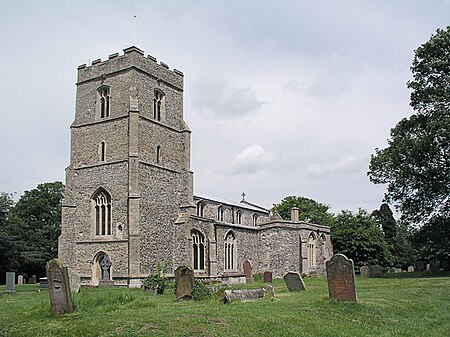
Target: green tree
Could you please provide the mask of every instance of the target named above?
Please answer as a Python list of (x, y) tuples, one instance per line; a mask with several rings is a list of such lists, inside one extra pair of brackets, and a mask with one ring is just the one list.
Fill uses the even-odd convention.
[(17, 256), (16, 251), (16, 246), (9, 233), (9, 227), (10, 229), (9, 220), (10, 212), (14, 205), (13, 195), (2, 192), (0, 195), (0, 281), (3, 282), (7, 271), (16, 271), (18, 266)]
[(397, 223), (393, 215), (393, 213), (388, 204), (382, 203), (379, 210), (375, 210), (371, 213), (373, 217), (377, 223), (382, 228), (387, 244), (394, 245), (395, 240), (397, 233)]
[(430, 39), (416, 50), (411, 69), (414, 78), (406, 84), (412, 90), (410, 103), (415, 112), (411, 117), (402, 119), (391, 131), (387, 149), (376, 149), (371, 158), (368, 175), (372, 182), (378, 184), (387, 184), (386, 200), (394, 202), (401, 213), (403, 218), (411, 222), (424, 224), (430, 218), (436, 216), (443, 216), (449, 213), (450, 204), (450, 65), (450, 26), (445, 29), (438, 29)]
[(392, 262), (392, 256), (383, 234), (373, 218), (364, 209), (359, 209), (358, 213), (354, 214), (350, 211), (346, 210), (341, 211), (335, 218), (334, 222), (331, 228), (331, 238), (333, 245), (334, 253), (340, 253), (345, 255), (349, 258), (354, 259), (355, 267), (359, 268), (364, 265), (373, 265), (390, 266)]
[(10, 213), (10, 235), (15, 241), (17, 249), (21, 272), (29, 274), (43, 275), (45, 272), (45, 264), (51, 259), (57, 257), (57, 241), (60, 233), (61, 221), (61, 205), (64, 194), (64, 185), (60, 182), (53, 182), (40, 184), (34, 189), (30, 191), (25, 191)]
[(291, 220), (291, 208), (296, 207), (300, 208), (299, 215), (300, 220), (305, 221), (311, 222), (320, 225), (331, 226), (333, 219), (333, 214), (328, 212), (329, 206), (315, 201), (315, 200), (303, 197), (289, 196), (283, 199), (279, 204), (274, 204), (272, 211), (278, 213), (283, 219), (287, 220)]

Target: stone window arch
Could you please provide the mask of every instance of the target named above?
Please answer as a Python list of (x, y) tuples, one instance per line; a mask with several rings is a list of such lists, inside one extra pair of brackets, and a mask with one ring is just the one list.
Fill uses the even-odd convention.
[(225, 236), (224, 245), (224, 270), (227, 271), (236, 271), (237, 260), (236, 253), (236, 238), (235, 233), (231, 230), (230, 229)]
[(91, 200), (94, 217), (94, 234), (97, 236), (108, 236), (112, 234), (112, 212), (111, 197), (109, 193), (103, 188), (99, 188), (94, 194)]
[(307, 252), (308, 264), (309, 267), (315, 267), (316, 265), (316, 238), (313, 232), (311, 232), (308, 238), (308, 248)]
[(217, 212), (217, 220), (220, 221), (224, 221), (224, 210), (223, 206), (219, 206)]
[(156, 162), (157, 164), (161, 163), (161, 157), (162, 155), (161, 150), (161, 146), (158, 145), (156, 148)]
[(204, 205), (203, 201), (199, 201), (197, 204), (196, 211), (197, 216), (202, 217), (204, 217), (204, 213), (205, 203)]
[(242, 213), (239, 209), (236, 213), (236, 222), (237, 224), (241, 224), (242, 222)]
[(101, 162), (105, 162), (106, 160), (106, 143), (103, 141), (101, 141), (99, 147), (99, 158)]
[(110, 117), (111, 105), (111, 100), (110, 87), (105, 85), (97, 89), (97, 116), (101, 119)]
[(92, 271), (91, 286), (97, 286), (100, 282), (104, 281), (108, 282), (112, 280), (112, 263), (110, 258), (108, 254), (103, 251), (99, 251), (95, 256), (93, 260), (92, 267)]
[(257, 222), (258, 216), (256, 213), (252, 215), (252, 222), (253, 226), (257, 226)]
[(154, 93), (153, 104), (153, 116), (155, 120), (159, 121), (164, 120), (165, 116), (165, 96), (164, 92), (158, 89), (155, 89)]
[(205, 269), (205, 237), (202, 233), (197, 230), (192, 230), (191, 232), (192, 244), (192, 262), (194, 271), (204, 271)]

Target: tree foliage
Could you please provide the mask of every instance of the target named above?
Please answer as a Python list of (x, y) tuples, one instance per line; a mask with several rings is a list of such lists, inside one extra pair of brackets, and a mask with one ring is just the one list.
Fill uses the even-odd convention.
[(26, 191), (12, 209), (9, 214), (7, 229), (8, 235), (14, 243), (17, 261), (15, 270), (22, 273), (41, 275), (45, 274), (45, 264), (51, 259), (57, 257), (57, 241), (60, 233), (61, 221), (61, 205), (64, 194), (64, 185), (60, 182), (39, 184), (36, 188), (30, 191)]
[(333, 222), (333, 214), (328, 212), (330, 207), (328, 205), (320, 203), (312, 199), (307, 198), (303, 197), (293, 196), (286, 196), (279, 204), (275, 204), (271, 211), (278, 213), (283, 219), (287, 220), (291, 220), (291, 210), (293, 207), (297, 207), (300, 209), (299, 213), (299, 219), (303, 221), (307, 221), (313, 223), (326, 226), (330, 226)]
[(354, 260), (355, 267), (359, 268), (364, 265), (373, 265), (390, 266), (392, 262), (392, 256), (383, 234), (372, 217), (365, 210), (359, 209), (358, 213), (354, 214), (350, 211), (344, 210), (337, 215), (331, 229), (331, 237), (333, 244), (334, 253), (340, 253)]
[(447, 213), (450, 208), (450, 56), (450, 26), (445, 29), (438, 29), (430, 39), (416, 50), (411, 69), (414, 79), (408, 82), (408, 87), (412, 89), (411, 98), (411, 105), (415, 112), (411, 117), (402, 119), (391, 131), (387, 149), (376, 149), (371, 158), (368, 175), (372, 182), (378, 184), (387, 184), (386, 201), (394, 202), (406, 220), (418, 223), (424, 223), (426, 219)]
[(393, 246), (397, 233), (397, 224), (395, 219), (393, 213), (388, 204), (382, 203), (379, 210), (375, 210), (371, 213), (376, 222), (382, 229), (387, 243)]
[(9, 234), (9, 219), (11, 210), (14, 205), (13, 195), (5, 193), (0, 193), (0, 280), (3, 281), (5, 277), (5, 273), (8, 271), (15, 271), (18, 264), (17, 261), (17, 255), (15, 250), (15, 244), (12, 238)]

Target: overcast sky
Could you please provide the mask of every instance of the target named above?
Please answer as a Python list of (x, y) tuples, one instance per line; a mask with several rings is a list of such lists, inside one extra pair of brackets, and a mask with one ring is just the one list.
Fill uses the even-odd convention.
[(366, 174), (370, 157), (375, 149), (386, 147), (390, 128), (412, 112), (409, 106), (409, 93), (405, 83), (411, 78), (410, 67), (414, 49), (428, 40), (433, 32), (450, 24), (450, 1), (359, 1), (270, 1), (187, 1), (4, 1), (0, 5), (0, 192), (17, 192), (17, 196), (41, 183), (65, 179), (64, 170), (69, 164), (70, 144), (70, 126), (74, 117), (76, 69), (78, 65), (119, 52), (133, 44), (133, 15), (137, 16), (135, 40), (138, 47), (185, 74), (185, 118), (192, 131), (192, 163), (195, 191), (238, 201), (243, 191), (248, 201), (268, 207), (289, 195), (305, 196), (330, 205), (333, 212), (348, 209), (354, 211), (361, 207), (371, 211), (381, 204), (385, 187), (371, 184)]

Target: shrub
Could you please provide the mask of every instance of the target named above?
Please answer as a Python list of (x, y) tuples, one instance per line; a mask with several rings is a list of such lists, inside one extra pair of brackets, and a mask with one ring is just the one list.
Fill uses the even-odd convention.
[(156, 273), (151, 274), (143, 280), (143, 290), (151, 290), (155, 292), (155, 294), (163, 294), (168, 282), (167, 278), (165, 277), (165, 273), (167, 270), (169, 265), (168, 262), (162, 262), (164, 263), (157, 262), (156, 269)]
[(196, 300), (202, 300), (207, 299), (212, 297), (212, 293), (209, 288), (205, 284), (201, 282), (194, 278), (194, 282), (192, 290), (192, 298)]

